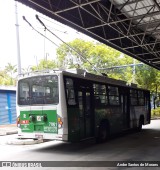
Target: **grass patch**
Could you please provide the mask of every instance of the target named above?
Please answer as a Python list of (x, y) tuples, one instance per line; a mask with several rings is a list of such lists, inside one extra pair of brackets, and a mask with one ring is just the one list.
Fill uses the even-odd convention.
[(160, 116), (160, 107), (159, 107), (155, 109), (152, 109), (151, 112), (151, 117), (153, 117)]

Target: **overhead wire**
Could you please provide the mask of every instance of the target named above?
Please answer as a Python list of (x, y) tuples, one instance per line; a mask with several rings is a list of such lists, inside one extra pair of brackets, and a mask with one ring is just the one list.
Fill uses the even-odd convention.
[(61, 39), (61, 38), (51, 31), (50, 32), (50, 28), (49, 30), (46, 26), (39, 17), (40, 16), (36, 15), (36, 18), (44, 28), (46, 30), (49, 32), (58, 39), (66, 45), (80, 56), (83, 60), (88, 62), (92, 67), (93, 70), (94, 68), (94, 70), (102, 75), (103, 75), (100, 71), (99, 73), (99, 69), (98, 71), (93, 64), (88, 60), (79, 52), (70, 45)]
[(59, 47), (59, 45), (58, 45), (46, 36), (33, 27), (31, 23), (24, 17), (26, 16), (24, 16), (22, 17), (25, 22), (28, 23), (29, 26), (36, 32), (48, 40), (56, 46)]
[(39, 18), (41, 18), (53, 24), (63, 28), (64, 30), (65, 27), (64, 26), (59, 24), (56, 22), (54, 22), (42, 16), (39, 16)]
[[(52, 43), (57, 47), (59, 47), (59, 45), (58, 45), (46, 36), (46, 30), (43, 31), (45, 31), (45, 35), (40, 32), (32, 26), (32, 25), (25, 17), (24, 15), (23, 17), (22, 17), (25, 22), (36, 32), (39, 34)], [(44, 54), (44, 60), (45, 58), (45, 52)], [(45, 40), (44, 43), (45, 45)], [(44, 48), (45, 48), (45, 47), (44, 46)], [(44, 65), (43, 66), (44, 68)], [(37, 66), (37, 68), (38, 68), (38, 67)]]
[[(70, 45), (64, 41), (58, 36), (49, 29), (48, 28), (40, 19), (38, 15), (36, 15), (36, 18), (41, 24), (44, 28), (45, 32), (47, 30), (49, 32), (53, 35), (59, 40), (62, 42), (75, 52), (85, 61), (86, 61), (92, 66), (92, 70), (93, 69), (100, 74), (102, 75), (104, 74), (98, 71), (100, 70), (97, 70), (93, 64), (87, 59), (79, 52), (74, 48)], [(52, 43), (57, 47), (59, 47), (59, 45), (58, 45), (45, 35), (40, 32), (36, 29), (35, 30), (35, 26), (34, 28), (31, 23), (27, 20), (25, 16), (22, 17), (25, 22), (36, 32), (45, 38)], [(66, 32), (61, 32), (64, 33)]]

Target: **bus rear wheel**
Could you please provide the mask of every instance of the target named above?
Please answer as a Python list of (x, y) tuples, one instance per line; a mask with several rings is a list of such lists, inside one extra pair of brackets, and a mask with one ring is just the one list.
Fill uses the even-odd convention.
[(106, 122), (102, 122), (99, 127), (99, 130), (97, 139), (97, 143), (101, 143), (106, 141), (109, 137), (109, 127)]
[(139, 120), (138, 128), (137, 126), (137, 131), (140, 132), (142, 130), (143, 120), (141, 117)]

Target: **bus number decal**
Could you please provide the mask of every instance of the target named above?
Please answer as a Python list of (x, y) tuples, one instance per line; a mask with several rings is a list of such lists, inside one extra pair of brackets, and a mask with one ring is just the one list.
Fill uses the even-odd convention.
[(55, 122), (49, 122), (49, 126), (52, 127), (57, 127), (57, 123)]

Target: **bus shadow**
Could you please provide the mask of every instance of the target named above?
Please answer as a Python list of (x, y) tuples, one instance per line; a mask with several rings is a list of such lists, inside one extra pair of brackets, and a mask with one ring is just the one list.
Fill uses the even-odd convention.
[(74, 143), (64, 142), (60, 142), (56, 141), (46, 142), (47, 145), (35, 149), (33, 150), (37, 152), (56, 153), (68, 153), (72, 154), (77, 152), (79, 153), (81, 152), (82, 153), (87, 150), (87, 151), (94, 150), (94, 149), (97, 150), (97, 149), (102, 150), (105, 148), (105, 150), (109, 150), (115, 145), (123, 148), (124, 147), (123, 144), (124, 143), (129, 146), (130, 144), (130, 142), (135, 142), (135, 146), (141, 143), (144, 143), (144, 146), (147, 147), (147, 145), (153, 145), (157, 146), (158, 145), (157, 141), (160, 142), (160, 129), (144, 129), (140, 132), (137, 132), (133, 130), (131, 132), (131, 130), (124, 133), (114, 135), (110, 137), (110, 139), (103, 143), (97, 144), (95, 139), (83, 141), (83, 142)]
[(52, 141), (46, 142), (47, 146), (43, 146), (40, 148), (33, 149), (35, 150), (33, 151), (40, 152), (53, 153), (57, 152), (56, 153), (64, 152), (63, 153), (65, 152), (68, 153), (72, 153), (70, 154), (77, 152), (83, 152), (83, 150), (95, 147), (96, 146), (96, 142), (93, 138), (92, 140), (83, 141), (83, 142), (74, 143), (64, 142)]
[(116, 150), (124, 150), (131, 149), (140, 150), (137, 152), (146, 151), (146, 147), (147, 148), (151, 147), (154, 151), (154, 149), (160, 149), (160, 128), (159, 121), (152, 121), (151, 125), (143, 126), (142, 132), (138, 132), (134, 130), (127, 131), (124, 133), (119, 134), (112, 136), (111, 137), (108, 141), (103, 143), (97, 144), (95, 139), (83, 141), (84, 142), (73, 143), (58, 141), (52, 141), (44, 143), (36, 148), (32, 149), (36, 152), (43, 153), (53, 153), (72, 154), (76, 154), (77, 152), (82, 154), (86, 152), (109, 152), (111, 153)]

